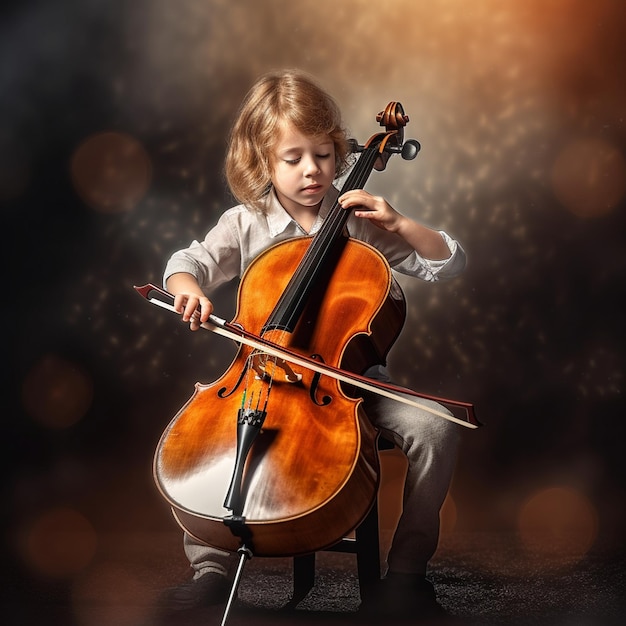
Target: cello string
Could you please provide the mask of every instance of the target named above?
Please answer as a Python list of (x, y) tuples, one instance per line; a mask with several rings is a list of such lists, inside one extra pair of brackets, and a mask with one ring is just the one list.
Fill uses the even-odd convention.
[[(342, 208), (338, 201), (335, 201), (328, 214), (322, 227), (307, 249), (289, 284), (295, 281), (299, 285), (300, 299), (307, 297), (314, 282), (315, 272), (309, 270), (317, 266), (328, 254), (339, 238), (349, 216), (349, 212)], [(361, 156), (352, 173), (340, 191), (351, 189), (363, 189), (376, 160), (380, 154), (376, 148), (368, 147)], [(289, 346), (288, 332), (284, 326), (279, 326), (278, 331), (278, 341), (279, 345)], [(277, 303), (275, 311), (288, 299), (289, 286), (283, 292)], [(274, 365), (278, 367), (277, 357), (274, 355)]]
[[(337, 242), (342, 235), (342, 231), (349, 216), (349, 212), (343, 209), (336, 199), (320, 230), (313, 238), (295, 272), (281, 296), (278, 300), (268, 321), (270, 326), (275, 312), (283, 308), (286, 302), (290, 302), (294, 311), (298, 310), (299, 306), (308, 295), (316, 279), (315, 270)], [(370, 145), (363, 152), (353, 170), (340, 191), (363, 188), (379, 155), (379, 151)], [(278, 336), (278, 344), (283, 345), (289, 345), (287, 329), (290, 325), (286, 323), (277, 324)]]
[[(275, 312), (283, 308), (286, 302), (291, 303), (292, 311), (298, 310), (309, 293), (316, 278), (316, 270), (342, 235), (343, 228), (350, 214), (340, 206), (339, 202), (335, 201), (319, 232), (313, 238), (298, 267), (278, 301), (270, 318), (272, 320)], [(341, 190), (362, 189), (375, 163), (380, 154), (376, 148), (368, 147), (362, 154), (348, 179)]]

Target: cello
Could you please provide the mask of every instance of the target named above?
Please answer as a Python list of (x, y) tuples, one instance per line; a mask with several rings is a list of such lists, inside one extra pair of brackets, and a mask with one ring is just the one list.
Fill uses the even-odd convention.
[[(383, 362), (401, 330), (405, 314), (404, 300), (392, 296), (393, 277), (387, 261), (376, 249), (344, 234), (349, 212), (335, 202), (317, 235), (287, 240), (266, 250), (246, 269), (239, 287), (236, 316), (230, 324), (217, 323), (238, 337), (247, 336), (228, 370), (211, 385), (197, 384), (193, 395), (168, 425), (158, 444), (153, 467), (155, 481), (181, 527), (200, 542), (228, 551), (239, 551), (243, 556), (292, 556), (314, 552), (334, 544), (362, 521), (374, 502), (378, 484), (377, 432), (366, 416), (358, 392), (358, 375), (372, 365)], [(415, 140), (403, 142), (403, 129), (408, 120), (400, 103), (392, 102), (376, 118), (386, 131), (373, 135), (365, 146), (352, 145), (361, 155), (341, 190), (362, 188), (378, 160), (384, 165), (390, 154), (399, 153), (406, 159), (414, 159), (420, 148)], [(144, 297), (167, 300), (169, 294), (153, 286), (136, 288)], [(467, 425), (475, 426), (469, 404), (464, 406), (468, 414)]]

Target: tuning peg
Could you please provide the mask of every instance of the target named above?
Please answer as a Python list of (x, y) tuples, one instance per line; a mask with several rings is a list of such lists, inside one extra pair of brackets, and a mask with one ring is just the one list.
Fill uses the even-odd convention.
[(404, 160), (413, 160), (417, 155), (421, 148), (420, 144), (417, 140), (411, 139), (406, 141), (403, 145), (401, 149), (401, 155)]
[(402, 146), (392, 146), (388, 145), (383, 149), (387, 152), (397, 154), (401, 154), (402, 158), (406, 160), (410, 160), (414, 159), (417, 155), (421, 148), (420, 143), (416, 140), (411, 139), (404, 142)]

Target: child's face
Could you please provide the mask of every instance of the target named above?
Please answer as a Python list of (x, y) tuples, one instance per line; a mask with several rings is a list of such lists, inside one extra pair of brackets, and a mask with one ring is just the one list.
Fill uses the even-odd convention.
[(300, 213), (303, 209), (308, 212), (313, 208), (318, 210), (322, 199), (329, 188), (335, 176), (335, 148), (332, 140), (327, 134), (313, 137), (304, 135), (291, 125), (287, 125), (283, 129), (274, 148), (272, 162), (273, 171), (271, 179), (279, 200), (285, 209), (291, 213)]

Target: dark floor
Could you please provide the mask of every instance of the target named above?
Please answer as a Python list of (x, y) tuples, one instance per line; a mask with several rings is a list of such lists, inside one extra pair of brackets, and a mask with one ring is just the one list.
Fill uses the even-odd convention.
[[(435, 584), (439, 600), (457, 624), (485, 625), (534, 624), (562, 626), (610, 626), (623, 623), (626, 612), (626, 560), (623, 552), (612, 545), (597, 546), (579, 561), (570, 554), (524, 548), (514, 533), (455, 533), (444, 536), (432, 565), (431, 578)], [(12, 584), (10, 596), (3, 601), (2, 620), (4, 624), (42, 624), (91, 626), (216, 625), (221, 623), (223, 609), (219, 607), (181, 615), (164, 617), (156, 606), (162, 590), (188, 579), (188, 568), (182, 550), (180, 533), (174, 529), (170, 532), (110, 535), (101, 540), (93, 563), (70, 583), (54, 585), (40, 581), (27, 586)], [(252, 558), (245, 566), (238, 599), (228, 619), (229, 626), (264, 626), (272, 624), (362, 624), (356, 611), (360, 602), (354, 555), (325, 552), (318, 553), (316, 586), (295, 610), (285, 610), (291, 591), (291, 559)], [(397, 620), (380, 620), (380, 624), (398, 624)]]

